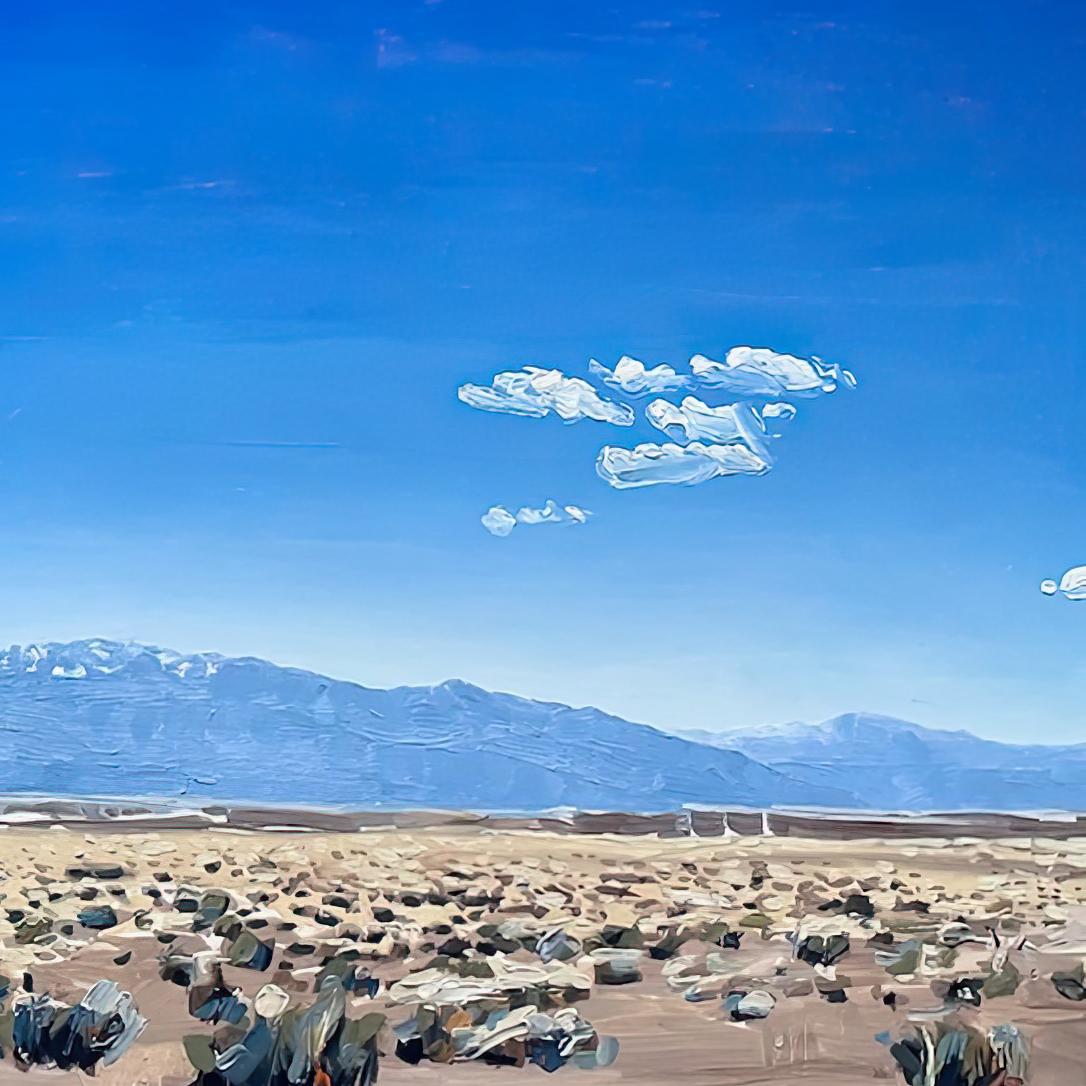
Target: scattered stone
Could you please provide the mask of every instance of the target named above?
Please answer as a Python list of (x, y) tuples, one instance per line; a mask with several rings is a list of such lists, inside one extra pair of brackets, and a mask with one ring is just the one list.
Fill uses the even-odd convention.
[(1086, 984), (1084, 984), (1084, 966), (1080, 964), (1070, 971), (1057, 971), (1052, 974), (1051, 981), (1057, 992), (1066, 999), (1078, 1002), (1086, 1000)]
[(65, 872), (68, 878), (75, 880), (87, 878), (97, 880), (114, 880), (123, 878), (126, 873), (124, 866), (118, 863), (108, 862), (86, 862), (68, 867)]
[(580, 956), (583, 951), (583, 946), (580, 940), (559, 927), (550, 931), (541, 936), (535, 945), (535, 951), (544, 962), (555, 961), (570, 961)]
[(113, 908), (108, 905), (102, 905), (81, 910), (77, 915), (77, 919), (84, 927), (95, 930), (105, 930), (116, 926), (119, 921)]
[(724, 1009), (734, 1021), (740, 1022), (744, 1021), (767, 1018), (775, 1007), (777, 1001), (769, 992), (762, 990), (755, 990), (750, 992), (734, 991), (729, 993), (724, 1000)]
[(596, 983), (604, 985), (620, 985), (638, 982), (643, 978), (640, 969), (642, 951), (635, 949), (616, 949), (605, 947), (594, 950), (590, 956), (594, 967), (594, 975)]

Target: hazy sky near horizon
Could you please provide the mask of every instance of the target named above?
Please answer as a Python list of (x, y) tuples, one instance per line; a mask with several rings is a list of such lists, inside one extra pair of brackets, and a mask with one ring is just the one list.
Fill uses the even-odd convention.
[[(251, 654), (379, 686), (463, 678), (487, 687), (609, 710), (651, 724), (710, 728), (874, 711), (1011, 740), (1082, 739), (1086, 605), (1041, 595), (1038, 582), (1086, 561), (1084, 303), (1083, 15), (1068, 4), (686, 3), (189, 3), (41, 3), (5, 13), (0, 128), (0, 488), (0, 641), (130, 636), (179, 649)], [(839, 361), (857, 374), (859, 388), (799, 402), (767, 476), (614, 491), (592, 469), (600, 446), (653, 440), (652, 428), (484, 414), (457, 402), (457, 385), (532, 363), (584, 378), (590, 356), (612, 365), (623, 354), (682, 369), (697, 351), (717, 358), (739, 343)], [(478, 518), (492, 504), (541, 506), (548, 497), (594, 511), (585, 527), (520, 527), (504, 540), (487, 535)]]

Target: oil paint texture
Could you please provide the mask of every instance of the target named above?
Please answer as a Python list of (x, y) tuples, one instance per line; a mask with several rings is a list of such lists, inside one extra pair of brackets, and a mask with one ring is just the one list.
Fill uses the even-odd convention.
[(5, 12), (0, 197), (0, 1083), (207, 1086), (514, 1086), (546, 1081), (644, 1086), (1066, 1086), (1086, 1080), (1086, 734), (1082, 731), (1086, 585), (1085, 202), (1086, 13), (1069, 4), (700, 3), (512, 4), (480, 0), (148, 4), (49, 0)]

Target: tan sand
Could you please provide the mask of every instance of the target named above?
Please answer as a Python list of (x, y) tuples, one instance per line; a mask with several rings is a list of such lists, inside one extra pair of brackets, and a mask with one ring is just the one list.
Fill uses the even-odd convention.
[[(54, 934), (89, 902), (74, 895), (97, 890), (94, 905), (108, 900), (117, 910), (119, 926), (97, 934), (76, 926), (71, 936), (19, 943), (17, 924), (0, 912), (4, 970), (17, 984), (24, 968), (33, 974), (34, 989), (74, 1003), (91, 983), (105, 976), (131, 992), (150, 1025), (117, 1065), (95, 1075), (106, 1086), (181, 1086), (195, 1077), (179, 1043), (185, 1034), (215, 1032), (187, 1015), (185, 989), (159, 979), (160, 932), (191, 938), (191, 919), (145, 893), (151, 887), (169, 899), (180, 887), (219, 888), (267, 909), (277, 948), (274, 965), (266, 974), (225, 966), (225, 980), (250, 995), (271, 978), (286, 987), (295, 1001), (309, 1002), (320, 953), (293, 957), (294, 973), (280, 969), (283, 952), (292, 943), (322, 944), (345, 931), (388, 929), (388, 945), (373, 944), (372, 972), (387, 982), (426, 966), (446, 935), (425, 932), (437, 924), (470, 938), (480, 924), (516, 920), (543, 928), (561, 924), (588, 937), (608, 923), (654, 932), (721, 919), (745, 932), (740, 949), (727, 951), (696, 941), (682, 948), (708, 980), (704, 1002), (689, 1002), (665, 980), (665, 962), (644, 958), (642, 982), (618, 987), (597, 984), (578, 1009), (600, 1032), (617, 1037), (622, 1048), (614, 1066), (590, 1071), (564, 1066), (555, 1079), (719, 1086), (767, 1083), (817, 1085), (903, 1081), (878, 1033), (899, 1036), (913, 1013), (940, 1008), (939, 983), (992, 972), (993, 947), (983, 941), (986, 927), (996, 929), (1020, 980), (1016, 991), (955, 1012), (959, 1019), (982, 1026), (1012, 1022), (1030, 1039), (1034, 1086), (1064, 1086), (1081, 1078), (1086, 1028), (1082, 1007), (1055, 992), (1050, 973), (1082, 962), (1074, 948), (1086, 903), (1086, 839), (929, 840), (904, 842), (803, 840), (794, 838), (670, 839), (505, 832), (456, 827), (338, 834), (185, 830), (142, 834), (11, 828), (0, 834), (1, 907), (48, 915)], [(862, 932), (835, 971), (848, 1001), (834, 1004), (810, 989), (816, 971), (794, 958), (788, 935), (810, 917)], [(388, 1034), (382, 1035), (382, 1083), (473, 1083), (541, 1077), (541, 1069), (400, 1062)], [(892, 978), (874, 959), (879, 946), (867, 938), (879, 930), (926, 943), (932, 960), (912, 974)], [(778, 1001), (767, 1019), (742, 1023), (729, 1021), (719, 998), (733, 986), (773, 989)], [(818, 908), (860, 893), (872, 903), (872, 927)], [(953, 961), (936, 961), (941, 929), (966, 922), (978, 939), (952, 951)], [(0, 1065), (0, 1083), (82, 1078), (78, 1073), (15, 1069), (9, 1054)], [(113, 863), (125, 868), (120, 879), (66, 875), (73, 868)], [(466, 888), (492, 903), (470, 907), (442, 896)], [(725, 970), (711, 974), (704, 963), (715, 953)], [(408, 1015), (404, 1007), (386, 1008), (393, 1024)], [(1045, 953), (1060, 938), (1070, 945), (1064, 954)], [(369, 1000), (355, 999), (352, 1014), (373, 1009)], [(896, 1010), (882, 1001), (890, 989), (899, 996)], [(139, 927), (136, 914), (148, 908), (149, 928)], [(395, 916), (389, 923), (374, 920), (383, 907)], [(784, 994), (792, 983), (809, 994)]]

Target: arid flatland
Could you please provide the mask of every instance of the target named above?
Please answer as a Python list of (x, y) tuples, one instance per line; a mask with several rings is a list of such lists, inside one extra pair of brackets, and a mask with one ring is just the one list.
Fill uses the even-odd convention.
[[(10, 1042), (12, 1008), (36, 995), (73, 1005), (100, 979), (130, 993), (147, 1026), (114, 1064), (94, 1069), (102, 1084), (174, 1086), (197, 1081), (190, 1051), (217, 1052), (238, 1041), (255, 1016), (254, 999), (262, 989), (284, 994), (292, 1008), (312, 1005), (324, 987), (341, 985), (345, 1017), (369, 1022), (382, 1082), (508, 1082), (544, 1073), (524, 1056), (523, 1029), (490, 1067), (467, 1015), (451, 1022), (453, 1047), (404, 1040), (420, 1007), (445, 1001), (525, 1004), (553, 1016), (569, 1006), (593, 1032), (556, 1076), (605, 1082), (716, 1084), (775, 1083), (833, 1084), (904, 1081), (890, 1046), (919, 1029), (1014, 1027), (1029, 1053), (1026, 1081), (1041, 1086), (1072, 1083), (1086, 1039), (1081, 967), (1086, 945), (1086, 839), (826, 840), (774, 837), (694, 839), (481, 830), (471, 826), (338, 833), (262, 832), (214, 829), (131, 833), (10, 827), (0, 834), (0, 951), (9, 984), (1, 1081), (23, 1082), (59, 1072), (17, 1068)], [(205, 996), (223, 999), (224, 1017), (207, 1016)]]

